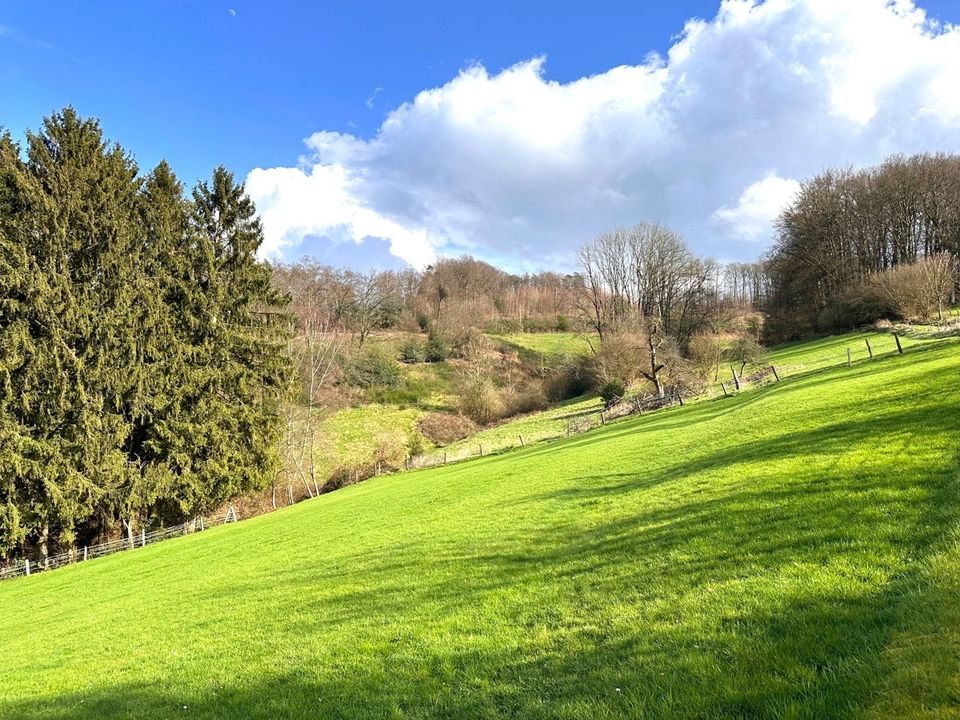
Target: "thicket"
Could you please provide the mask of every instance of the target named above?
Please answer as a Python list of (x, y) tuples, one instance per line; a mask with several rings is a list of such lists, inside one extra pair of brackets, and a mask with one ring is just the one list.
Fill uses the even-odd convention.
[(769, 340), (780, 341), (856, 326), (884, 317), (908, 319), (931, 316), (954, 298), (957, 282), (954, 259), (960, 254), (960, 155), (938, 155), (894, 156), (879, 166), (858, 170), (829, 170), (805, 182), (795, 202), (779, 216), (777, 238), (765, 264), (771, 285), (765, 307)]
[(271, 269), (255, 259), (263, 235), (252, 203), (227, 170), (217, 167), (210, 181), (197, 184), (189, 198), (166, 162), (144, 176), (119, 145), (107, 143), (97, 122), (67, 109), (46, 119), (40, 132), (27, 134), (26, 148), (19, 147), (8, 134), (0, 135), (0, 555), (69, 549), (123, 529), (130, 535), (147, 524), (172, 523), (209, 510), (240, 494), (265, 486), (275, 466), (280, 424), (277, 406), (288, 386), (285, 298), (271, 286)]

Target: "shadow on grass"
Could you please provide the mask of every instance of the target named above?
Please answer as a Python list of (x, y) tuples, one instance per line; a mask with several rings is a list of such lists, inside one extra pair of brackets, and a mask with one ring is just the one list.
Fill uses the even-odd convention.
[[(330, 646), (325, 655), (301, 658), (295, 646), (262, 660), (265, 675), (217, 683), (185, 683), (167, 668), (158, 681), (111, 685), (52, 700), (19, 700), (0, 708), (0, 718), (300, 718), (390, 718), (841, 717), (861, 714), (894, 677), (923, 675), (923, 700), (948, 698), (959, 668), (955, 646), (940, 653), (932, 670), (925, 655), (885, 653), (893, 641), (908, 648), (943, 628), (943, 616), (956, 617), (956, 601), (928, 573), (935, 558), (950, 549), (960, 520), (960, 460), (955, 451), (936, 462), (909, 459), (916, 437), (955, 437), (960, 430), (957, 402), (930, 404), (921, 393), (932, 381), (923, 375), (896, 390), (917, 397), (913, 405), (882, 405), (859, 417), (860, 399), (835, 407), (842, 420), (716, 450), (704, 447), (690, 459), (667, 460), (653, 469), (598, 471), (578, 479), (576, 485), (525, 495), (505, 511), (544, 507), (552, 522), (502, 527), (498, 538), (476, 545), (468, 527), (452, 531), (425, 556), (423, 542), (412, 541), (339, 557), (336, 563), (270, 568), (264, 578), (233, 582), (207, 600), (231, 608), (259, 594), (266, 634), (289, 607), (289, 595), (270, 596), (271, 587), (288, 588), (298, 600), (297, 635), (343, 639), (359, 648)], [(710, 420), (775, 394), (778, 402), (790, 397), (787, 383), (738, 398), (686, 409), (687, 420)], [(745, 472), (722, 488), (692, 487), (676, 482), (742, 463)], [(559, 446), (567, 452), (646, 428), (643, 421)], [(881, 458), (852, 451), (876, 438), (890, 438), (883, 451), (899, 459), (897, 474), (888, 472)], [(799, 456), (812, 458), (789, 477), (764, 478), (763, 469)], [(189, 637), (210, 637), (227, 618), (185, 621)], [(662, 430), (687, 421), (679, 414), (644, 421)], [(878, 370), (865, 366), (850, 371), (863, 376)], [(503, 458), (491, 458), (487, 466), (494, 472)]]

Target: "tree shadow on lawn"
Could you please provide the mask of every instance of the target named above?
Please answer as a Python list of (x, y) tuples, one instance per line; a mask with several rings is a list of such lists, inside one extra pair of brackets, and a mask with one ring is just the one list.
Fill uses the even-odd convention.
[[(208, 687), (201, 678), (115, 686), (67, 695), (58, 700), (27, 700), (8, 704), (0, 717), (21, 718), (191, 717), (228, 718), (338, 717), (535, 718), (845, 716), (869, 699), (883, 670), (878, 655), (907, 602), (923, 607), (928, 599), (922, 574), (909, 569), (872, 591), (827, 594), (786, 589), (781, 597), (754, 603), (747, 585), (742, 594), (728, 596), (698, 619), (684, 596), (709, 591), (707, 583), (747, 581), (757, 572), (758, 553), (767, 573), (776, 562), (825, 562), (831, 555), (813, 532), (800, 547), (823, 550), (807, 560), (792, 544), (782, 548), (761, 530), (748, 538), (724, 528), (741, 526), (746, 517), (729, 517), (734, 509), (718, 502), (689, 504), (689, 521), (679, 507), (662, 529), (637, 533), (626, 521), (596, 530), (566, 553), (552, 542), (515, 556), (507, 554), (474, 558), (456, 574), (461, 582), (424, 583), (421, 565), (382, 566), (382, 577), (373, 572), (367, 591), (324, 597), (327, 612), (333, 607), (330, 632), (352, 625), (344, 640), (362, 642), (365, 653), (342, 652), (299, 663), (292, 672)], [(691, 538), (740, 539), (750, 560), (730, 568), (731, 547), (677, 569), (686, 581), (664, 589), (661, 605), (644, 611), (650, 620), (641, 627), (617, 623), (593, 605), (606, 590), (617, 594), (609, 600), (640, 603), (644, 600), (624, 596), (629, 584), (589, 566), (599, 560), (684, 546)], [(420, 635), (442, 615), (482, 604), (488, 595), (522, 582), (534, 593), (539, 581), (548, 583), (556, 562), (565, 570), (554, 589), (524, 608), (498, 607), (509, 616), (497, 621), (525, 631), (506, 640), (503, 647), (478, 647), (469, 636), (483, 625), (485, 613), (459, 637), (427, 641)], [(554, 612), (556, 586), (569, 590), (578, 575), (597, 585), (576, 625)], [(309, 607), (298, 619), (298, 636), (319, 633), (324, 607)], [(657, 592), (656, 577), (626, 566), (636, 586)], [(392, 622), (380, 632), (380, 620), (400, 616), (405, 631)], [(543, 625), (560, 626), (556, 634), (543, 635)], [(285, 666), (280, 657), (266, 665)]]
[[(771, 402), (788, 406), (798, 392), (809, 392), (810, 386), (821, 383), (826, 375), (845, 372), (844, 381), (849, 382), (889, 374), (891, 368), (885, 361), (894, 361), (899, 356), (891, 356), (857, 364), (851, 369), (830, 367), (813, 370), (780, 383), (765, 386), (727, 398), (719, 397), (684, 407), (672, 407), (644, 416), (635, 416), (575, 438), (564, 439), (528, 450), (523, 457), (530, 458), (554, 453), (558, 450), (586, 449), (616, 438), (675, 429), (685, 429), (701, 423), (712, 421), (749, 409), (752, 405)], [(899, 392), (906, 396), (913, 395), (919, 398), (945, 392), (954, 392), (951, 385), (945, 390), (929, 389), (943, 387), (942, 377), (934, 367), (926, 372), (906, 379), (897, 378)], [(907, 357), (911, 364), (933, 364), (942, 359), (932, 352), (943, 347), (943, 343), (933, 343), (912, 350)], [(858, 418), (871, 410), (871, 398), (863, 397), (853, 402), (832, 405), (831, 410), (848, 412), (849, 417)], [(831, 393), (826, 389), (821, 396), (828, 399)], [(734, 426), (727, 430), (735, 434), (739, 428)]]
[[(748, 466), (812, 455), (839, 458), (868, 438), (957, 433), (960, 420), (941, 404), (935, 414), (922, 405), (750, 442), (638, 472), (594, 473), (572, 486), (528, 496), (503, 511), (522, 515), (523, 505), (545, 503), (555, 514), (551, 523), (504, 524), (502, 536), (477, 543), (466, 527), (432, 543), (412, 541), (312, 565), (271, 569), (264, 575), (226, 584), (204, 601), (231, 607), (259, 595), (263, 634), (287, 633), (290, 597), (300, 601), (292, 640), (302, 639), (305, 654), (290, 663), (270, 643), (256, 644), (265, 673), (214, 686), (201, 678), (183, 678), (172, 668), (153, 669), (160, 681), (111, 685), (56, 699), (16, 699), (0, 709), (0, 718), (292, 717), (582, 718), (627, 717), (843, 717), (872, 704), (894, 676), (924, 676), (898, 707), (917, 711), (917, 697), (943, 697), (958, 674), (956, 647), (938, 653), (935, 672), (924, 654), (890, 657), (886, 649), (938, 631), (950, 600), (928, 572), (930, 559), (949, 550), (960, 516), (957, 454), (934, 463), (917, 460), (894, 474), (875, 461), (824, 473), (824, 466), (795, 464), (794, 477), (771, 482)], [(736, 463), (747, 463), (741, 481), (670, 493), (670, 483)], [(197, 643), (210, 633), (229, 632), (229, 614), (184, 626), (185, 636)], [(279, 586), (293, 593), (270, 595)]]
[[(479, 553), (454, 541), (446, 552), (424, 559), (416, 543), (389, 549), (380, 557), (355, 557), (365, 586), (346, 591), (351, 571), (284, 572), (277, 582), (294, 585), (305, 603), (304, 635), (336, 633), (349, 625), (353, 637), (381, 650), (370, 659), (384, 665), (383, 675), (361, 678), (355, 688), (319, 686), (319, 691), (340, 694), (369, 709), (370, 696), (393, 698), (417, 717), (596, 717), (621, 715), (762, 717), (794, 714), (815, 717), (843, 716), (870, 702), (890, 671), (882, 652), (892, 633), (911, 634), (916, 609), (944, 599), (925, 574), (925, 558), (944, 549), (945, 535), (958, 525), (957, 459), (947, 467), (929, 467), (908, 478), (870, 471), (861, 477), (825, 478), (812, 472), (768, 488), (760, 479), (714, 496), (692, 495), (659, 508), (629, 509), (595, 526), (579, 526), (574, 519), (559, 527), (529, 529)], [(759, 445), (751, 452), (772, 457), (798, 453), (821, 434), (811, 431), (790, 434), (771, 447)], [(503, 651), (471, 651), (469, 637), (499, 624), (514, 631)], [(863, 431), (854, 422), (831, 425), (826, 453), (854, 443)], [(651, 489), (649, 483), (623, 483), (618, 480), (589, 488), (593, 494), (621, 497)], [(671, 468), (677, 478), (731, 459), (722, 452)], [(880, 432), (919, 420), (919, 411), (878, 419)], [(430, 701), (418, 696), (422, 674), (442, 679)], [(422, 639), (427, 628), (456, 637), (450, 646)], [(620, 603), (644, 622), (620, 622), (610, 607)], [(957, 672), (955, 658), (931, 682), (944, 682)], [(518, 588), (532, 596), (502, 603), (503, 592)], [(338, 707), (335, 716), (363, 717), (362, 712)], [(560, 494), (566, 503), (590, 495)], [(608, 697), (609, 686), (621, 687), (621, 697)], [(460, 618), (466, 608), (480, 616)], [(460, 636), (446, 624), (462, 625)]]

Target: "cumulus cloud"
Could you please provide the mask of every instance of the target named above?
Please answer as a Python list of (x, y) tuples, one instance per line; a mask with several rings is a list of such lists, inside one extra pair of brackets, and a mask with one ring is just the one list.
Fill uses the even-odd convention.
[(721, 207), (713, 213), (712, 219), (717, 225), (725, 226), (734, 236), (753, 241), (761, 240), (768, 235), (772, 224), (783, 208), (790, 204), (800, 189), (800, 183), (792, 178), (782, 178), (773, 173), (748, 186), (740, 196), (736, 205), (732, 207)]
[(324, 238), (331, 243), (385, 240), (394, 255), (418, 267), (440, 255), (467, 252), (519, 268), (568, 267), (574, 247), (604, 229), (645, 220), (664, 222), (683, 233), (698, 251), (724, 258), (752, 259), (772, 235), (770, 222), (798, 189), (798, 181), (829, 166), (872, 163), (893, 152), (960, 149), (960, 95), (953, 86), (960, 73), (960, 28), (934, 25), (910, 0), (766, 0), (724, 0), (713, 20), (690, 20), (664, 58), (636, 49), (640, 62), (567, 83), (549, 80), (545, 58), (534, 58), (493, 74), (480, 65), (465, 68), (442, 87), (427, 89), (391, 112), (372, 139), (321, 130), (306, 140), (308, 155), (295, 167), (256, 169), (248, 176), (248, 189), (263, 214), (266, 255), (295, 256), (307, 238)]

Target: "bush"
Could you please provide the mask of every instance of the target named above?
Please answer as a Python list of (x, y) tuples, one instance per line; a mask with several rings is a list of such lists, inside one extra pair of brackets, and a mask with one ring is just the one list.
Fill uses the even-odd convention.
[(589, 373), (585, 371), (581, 364), (570, 362), (565, 362), (547, 372), (544, 378), (544, 392), (549, 401), (558, 402), (583, 395), (591, 389)]
[(445, 412), (437, 412), (426, 415), (418, 421), (418, 428), (425, 437), (436, 445), (441, 446), (449, 444), (468, 436), (476, 430), (476, 424), (464, 415)]
[(558, 315), (556, 321), (555, 327), (558, 332), (566, 332), (569, 330), (570, 326), (569, 320), (563, 315)]
[(604, 384), (600, 390), (600, 396), (606, 404), (610, 404), (615, 401), (623, 398), (626, 392), (626, 388), (624, 382), (618, 379), (611, 379)]
[(425, 359), (429, 362), (442, 362), (448, 359), (451, 350), (438, 333), (431, 332), (428, 338), (425, 354)]
[(349, 384), (361, 388), (388, 387), (397, 387), (402, 379), (398, 364), (392, 358), (377, 350), (371, 350), (361, 355), (350, 359), (344, 369), (344, 376)]
[(503, 408), (502, 412), (504, 417), (537, 411), (546, 408), (548, 404), (543, 383), (539, 381), (535, 381), (528, 384), (520, 390), (508, 394), (502, 404)]
[(898, 312), (872, 279), (855, 285), (823, 309), (817, 317), (816, 326), (817, 330), (829, 333), (840, 332), (871, 324), (879, 319), (896, 317)]
[(482, 376), (477, 376), (465, 379), (460, 399), (460, 408), (463, 413), (479, 424), (487, 424), (500, 417), (502, 406), (500, 397), (494, 384), (489, 378)]
[(518, 320), (510, 318), (497, 318), (486, 323), (485, 328), (487, 332), (497, 335), (509, 334), (522, 331), (522, 323)]
[(940, 318), (955, 287), (959, 272), (957, 259), (945, 253), (925, 257), (911, 264), (902, 264), (872, 276), (869, 282), (893, 307), (901, 320), (926, 320), (936, 315)]
[(725, 337), (717, 333), (700, 333), (691, 337), (687, 344), (687, 355), (693, 365), (705, 376), (712, 375), (716, 378), (720, 364), (726, 354)]
[(409, 364), (424, 362), (427, 355), (426, 350), (422, 344), (415, 338), (411, 338), (401, 347), (400, 358), (401, 362)]
[(619, 380), (627, 385), (639, 378), (639, 368), (650, 365), (644, 338), (641, 334), (616, 333), (606, 335), (599, 349), (590, 359), (590, 369), (593, 381), (592, 388), (601, 388), (608, 380)]

